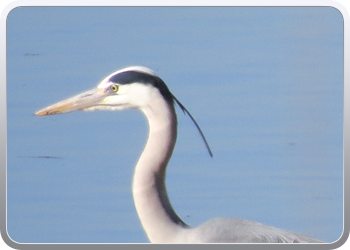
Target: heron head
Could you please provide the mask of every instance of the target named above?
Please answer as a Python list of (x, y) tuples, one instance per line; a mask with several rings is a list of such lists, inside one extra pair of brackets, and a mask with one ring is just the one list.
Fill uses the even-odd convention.
[(35, 113), (36, 116), (42, 116), (67, 113), (77, 110), (107, 110), (140, 109), (155, 98), (159, 98), (159, 92), (163, 98), (170, 103), (173, 103), (173, 96), (163, 81), (151, 70), (145, 67), (137, 66), (132, 66), (116, 71), (105, 78), (93, 89), (64, 100), (40, 110)]
[(198, 124), (189, 112), (169, 90), (165, 83), (151, 70), (145, 67), (139, 66), (132, 66), (116, 71), (105, 78), (93, 89), (64, 100), (35, 112), (35, 116), (43, 116), (67, 113), (78, 110), (105, 110), (142, 109), (148, 108), (153, 105), (164, 105), (164, 100), (168, 105), (173, 107), (175, 101), (184, 112), (187, 113), (197, 128), (211, 156), (212, 154), (208, 144)]

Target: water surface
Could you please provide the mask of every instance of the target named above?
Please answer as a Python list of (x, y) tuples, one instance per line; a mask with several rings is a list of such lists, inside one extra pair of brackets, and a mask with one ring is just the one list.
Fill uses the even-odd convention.
[(93, 87), (105, 76), (119, 68), (130, 65), (142, 65), (152, 68), (167, 84), (176, 97), (188, 108), (202, 128), (215, 155), (210, 158), (200, 137), (190, 120), (179, 111), (179, 129), (177, 145), (168, 169), (167, 183), (170, 199), (179, 216), (192, 227), (214, 217), (239, 217), (306, 234), (328, 242), (336, 241), (342, 235), (343, 221), (343, 132), (343, 20), (337, 9), (324, 7), (280, 8), (188, 8), (64, 7), (22, 7), (12, 10), (7, 19), (7, 113), (8, 124), (7, 164), (7, 227), (9, 235), (13, 240), (21, 243), (90, 242), (102, 243), (133, 242), (148, 242), (134, 208), (131, 192), (131, 180), (134, 166), (147, 139), (147, 122), (139, 111), (107, 112), (76, 112), (64, 115), (37, 117), (33, 115), (36, 110)]

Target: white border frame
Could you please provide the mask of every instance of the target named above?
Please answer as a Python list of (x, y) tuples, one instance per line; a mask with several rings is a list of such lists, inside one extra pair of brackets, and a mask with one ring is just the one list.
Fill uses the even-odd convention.
[[(247, 0), (249, 1), (239, 0), (232, 1), (224, 0), (218, 0), (214, 1), (206, 0), (199, 1), (193, 0), (173, 0), (165, 2), (157, 0), (151, 0), (147, 1), (139, 0), (116, 1), (110, 0), (52, 0), (48, 1), (40, 0), (21, 0), (17, 1), (9, 0), (1, 0), (0, 6), (2, 10), (1, 16), (0, 27), (2, 36), (0, 40), (1, 51), (0, 68), (1, 72), (0, 77), (1, 81), (0, 88), (0, 103), (1, 131), (0, 135), (1, 141), (0, 145), (1, 161), (1, 182), (0, 195), (1, 199), (0, 214), (0, 225), (2, 238), (5, 242), (0, 242), (0, 249), (60, 249), (64, 248), (71, 249), (109, 249), (123, 248), (131, 249), (140, 247), (148, 249), (164, 249), (165, 245), (161, 244), (156, 245), (152, 244), (75, 244), (68, 243), (56, 244), (19, 244), (12, 241), (9, 237), (6, 230), (6, 159), (7, 155), (6, 146), (7, 131), (6, 72), (6, 22), (8, 14), (16, 7), (25, 6), (134, 6), (323, 6), (334, 7), (342, 14), (344, 23), (344, 109), (343, 132), (344, 146), (343, 150), (344, 154), (344, 229), (342, 237), (336, 242), (329, 244), (297, 244), (293, 245), (269, 244), (236, 244), (233, 246), (229, 244), (225, 244), (215, 245), (215, 247), (230, 249), (236, 247), (240, 249), (263, 248), (263, 249), (282, 248), (292, 249), (297, 248), (311, 248), (320, 250), (325, 249), (349, 249), (350, 243), (344, 244), (348, 238), (349, 234), (349, 214), (350, 212), (349, 199), (345, 199), (349, 194), (350, 184), (345, 181), (349, 179), (350, 143), (350, 130), (344, 128), (350, 128), (350, 95), (349, 88), (350, 56), (348, 48), (350, 44), (349, 35), (349, 15), (344, 6), (346, 4), (349, 10), (350, 4), (348, 0), (338, 0), (338, 2), (327, 0), (309, 0), (301, 1), (285, 0), (281, 1), (271, 0)], [(183, 247), (207, 248), (211, 249), (213, 246), (209, 245), (187, 245)], [(176, 248), (183, 245), (168, 245), (165, 247)]]

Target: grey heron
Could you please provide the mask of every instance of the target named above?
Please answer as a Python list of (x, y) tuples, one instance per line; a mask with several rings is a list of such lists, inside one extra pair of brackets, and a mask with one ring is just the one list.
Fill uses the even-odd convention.
[(135, 206), (142, 225), (150, 241), (156, 243), (247, 243), (251, 242), (258, 243), (276, 243), (280, 242), (289, 243), (307, 243), (321, 243), (321, 241), (308, 236), (283, 230), (252, 221), (234, 218), (215, 218), (197, 227), (191, 227), (181, 220), (172, 207), (166, 191), (165, 180), (166, 167), (171, 157), (177, 137), (177, 118), (174, 106), (176, 102), (184, 112), (188, 114), (198, 129), (211, 156), (211, 151), (199, 126), (188, 111), (169, 90), (165, 83), (150, 69), (140, 66), (132, 66), (114, 72), (105, 78), (93, 89), (57, 103), (36, 112), (35, 115), (42, 116), (67, 113), (78, 110), (113, 110), (140, 109), (148, 120), (149, 130), (147, 142), (135, 168), (133, 179), (132, 190)]

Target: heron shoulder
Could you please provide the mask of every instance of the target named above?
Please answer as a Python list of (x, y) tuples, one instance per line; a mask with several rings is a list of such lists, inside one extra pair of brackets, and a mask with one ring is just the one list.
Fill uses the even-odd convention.
[(308, 236), (291, 232), (256, 222), (237, 218), (223, 218), (219, 217), (208, 221), (195, 228), (192, 228), (190, 234), (191, 234), (190, 238), (195, 239), (195, 241), (203, 243), (303, 243), (308, 242), (319, 243), (323, 242)]

